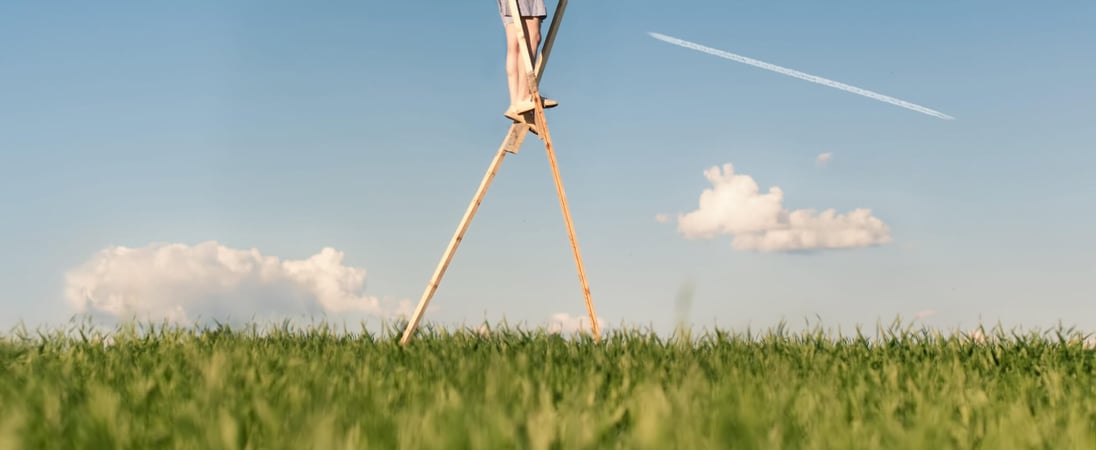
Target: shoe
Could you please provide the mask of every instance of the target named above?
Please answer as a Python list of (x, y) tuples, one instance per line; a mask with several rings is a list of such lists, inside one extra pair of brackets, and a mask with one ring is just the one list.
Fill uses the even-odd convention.
[(511, 106), (511, 110), (518, 115), (522, 115), (531, 111), (535, 109), (535, 104), (530, 100), (526, 100)]
[[(534, 101), (528, 100), (519, 103), (513, 106), (514, 112), (519, 115), (527, 113), (535, 109)], [(541, 97), (544, 109), (549, 109), (558, 106), (558, 102), (554, 100), (542, 97)]]
[(504, 112), (504, 116), (516, 122), (522, 122), (522, 120), (519, 113), (516, 112), (514, 107), (512, 106)]

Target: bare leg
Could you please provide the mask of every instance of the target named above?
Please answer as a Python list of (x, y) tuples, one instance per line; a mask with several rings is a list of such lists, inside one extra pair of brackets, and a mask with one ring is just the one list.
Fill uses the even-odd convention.
[(511, 108), (518, 102), (519, 94), (519, 79), (521, 79), (520, 61), (520, 47), (518, 47), (516, 31), (513, 24), (505, 24), (505, 30), (507, 42), (506, 69), (507, 74)]
[[(540, 27), (541, 19), (534, 17), (529, 18), (523, 18), (525, 22), (529, 40), (527, 49), (532, 61), (535, 61), (541, 38), (540, 31)], [(519, 71), (517, 91), (519, 101), (532, 101), (529, 89), (528, 79), (526, 75), (525, 66), (521, 60), (521, 49), (515, 45), (516, 58), (519, 63), (518, 67)]]
[[(508, 79), (511, 107), (525, 101), (531, 101), (524, 63), (522, 58), (516, 23), (506, 24), (507, 51), (506, 68)], [(541, 19), (534, 17), (521, 18), (526, 24), (529, 39), (527, 43), (530, 56), (535, 60), (541, 37), (540, 29)]]

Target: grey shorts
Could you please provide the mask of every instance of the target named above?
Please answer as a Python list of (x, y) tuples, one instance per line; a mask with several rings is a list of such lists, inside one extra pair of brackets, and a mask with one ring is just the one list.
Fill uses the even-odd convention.
[[(537, 17), (543, 20), (547, 15), (544, 0), (517, 0), (519, 11), (521, 17)], [(509, 0), (497, 0), (499, 8), (500, 15), (504, 24), (514, 23), (510, 13)]]

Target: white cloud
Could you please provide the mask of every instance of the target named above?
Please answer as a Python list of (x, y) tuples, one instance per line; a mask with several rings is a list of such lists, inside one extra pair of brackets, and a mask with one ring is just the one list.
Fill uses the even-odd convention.
[(363, 295), (366, 270), (343, 265), (344, 254), (329, 247), (304, 260), (281, 260), (276, 257), (262, 255), (257, 249), (243, 250), (229, 248), (212, 241), (194, 245), (154, 243), (140, 248), (112, 247), (101, 250), (88, 261), (67, 273), (65, 293), (70, 306), (78, 312), (111, 317), (116, 319), (163, 320), (180, 323), (201, 319), (243, 319), (304, 314), (361, 314), (379, 317), (392, 317), (409, 312), (410, 306), (406, 301), (393, 305), (374, 296)]
[(655, 215), (655, 220), (660, 223), (666, 223), (670, 221), (670, 217), (668, 214), (660, 213)]
[(816, 158), (816, 164), (820, 167), (826, 167), (832, 159), (832, 154), (833, 153), (829, 152), (819, 154)]
[(726, 164), (721, 168), (717, 166), (705, 170), (704, 175), (714, 186), (701, 192), (698, 209), (678, 217), (678, 231), (689, 239), (710, 239), (720, 235), (733, 235), (732, 246), (737, 249), (769, 252), (820, 249), (839, 249), (871, 246), (892, 242), (889, 227), (871, 213), (869, 209), (860, 208), (845, 214), (838, 214), (832, 209), (819, 212), (812, 209), (786, 210), (783, 205), (783, 190), (774, 186), (766, 193), (761, 193), (757, 184), (751, 176), (734, 173), (732, 164)]
[[(577, 316), (573, 316), (567, 313), (556, 313), (551, 316), (547, 329), (548, 333), (560, 334), (591, 333), (590, 321), (587, 315)], [(599, 329), (604, 330), (604, 321), (599, 317), (597, 318)]]
[(986, 343), (986, 336), (981, 329), (975, 329), (970, 332), (967, 335), (970, 340), (975, 343), (982, 344)]
[(916, 313), (915, 318), (918, 319), (923, 319), (931, 317), (937, 315), (937, 311), (929, 309), (930, 310), (923, 310)]

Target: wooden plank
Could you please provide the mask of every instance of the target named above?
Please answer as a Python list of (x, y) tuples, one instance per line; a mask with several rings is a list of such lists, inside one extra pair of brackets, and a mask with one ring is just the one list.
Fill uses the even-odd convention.
[[(528, 124), (516, 123), (512, 125), (511, 130), (505, 138), (501, 149), (512, 154), (517, 154), (524, 141), (524, 139), (530, 127)], [(520, 130), (520, 128), (524, 128), (525, 130)]]
[(538, 106), (539, 110), (537, 116), (539, 129), (541, 133), (540, 137), (544, 141), (547, 157), (549, 161), (561, 208), (573, 252), (579, 279), (583, 293), (588, 316), (591, 322), (591, 330), (596, 343), (600, 341), (600, 329), (592, 299), (577, 238), (557, 163), (550, 133), (543, 115), (543, 110)]
[(552, 19), (551, 24), (543, 42), (542, 49), (538, 57), (535, 67), (536, 78), (539, 83), (542, 78), (544, 71), (565, 12), (568, 0), (559, 0), (557, 7)]
[(468, 228), (503, 160), (508, 152), (516, 153), (516, 146), (520, 146), (528, 130), (527, 125), (515, 123), (510, 128), (508, 133), (499, 149), (492, 160), (455, 233), (448, 245), (408, 324), (405, 329), (400, 341), (401, 345), (406, 345), (418, 326), (431, 299), (439, 286), (440, 282)]
[[(567, 229), (586, 305), (588, 315), (591, 321), (591, 329), (596, 341), (600, 341), (600, 330), (593, 304), (577, 239), (557, 164), (549, 130), (544, 113), (543, 102), (540, 97), (538, 83), (528, 45), (521, 45), (522, 57), (527, 74), (528, 82), (534, 103), (536, 126), (539, 132), (539, 137), (544, 141), (547, 155), (552, 171), (557, 193)], [(515, 18), (516, 28), (520, 42), (527, 43), (528, 32), (525, 27), (524, 20), (520, 20), (520, 14), (512, 14)], [(512, 12), (517, 11), (517, 0), (508, 0)], [(557, 21), (555, 25), (557, 30), (559, 25)]]

